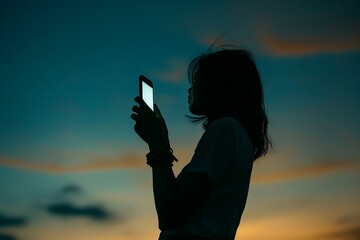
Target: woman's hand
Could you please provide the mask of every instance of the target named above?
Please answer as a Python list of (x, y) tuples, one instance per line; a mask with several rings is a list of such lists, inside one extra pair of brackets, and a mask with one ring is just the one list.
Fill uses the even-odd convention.
[(147, 105), (142, 98), (136, 96), (135, 100), (140, 106), (134, 105), (131, 111), (135, 112), (130, 116), (136, 122), (134, 128), (137, 134), (149, 145), (150, 151), (156, 150), (158, 147), (165, 148), (170, 148), (170, 146), (167, 127), (165, 121), (162, 116), (161, 113), (156, 104), (154, 106), (154, 113)]

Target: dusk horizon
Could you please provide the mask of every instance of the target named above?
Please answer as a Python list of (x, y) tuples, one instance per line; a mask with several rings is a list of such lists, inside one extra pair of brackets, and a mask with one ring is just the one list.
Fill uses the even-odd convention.
[(126, 240), (157, 239), (160, 233), (154, 203), (151, 179), (151, 169), (146, 163), (147, 145), (134, 133), (134, 122), (130, 117), (135, 97), (139, 94), (138, 77), (143, 74), (154, 83), (154, 101), (160, 109), (168, 127), (171, 146), (179, 162), (174, 162), (174, 171), (177, 175), (193, 156), (196, 146), (204, 131), (201, 124), (194, 124), (185, 116), (190, 114), (188, 107), (188, 67), (192, 59), (208, 51), (213, 43), (213, 51), (235, 47), (247, 49), (252, 52), (263, 83), (266, 111), (269, 118), (269, 133), (274, 145), (267, 155), (254, 162), (247, 202), (235, 240), (270, 240), (358, 240), (360, 236), (360, 93), (360, 2), (353, 0), (324, 2), (320, 1), (172, 1), (67, 1), (50, 0), (46, 1), (0, 1), (0, 240), (96, 240)]

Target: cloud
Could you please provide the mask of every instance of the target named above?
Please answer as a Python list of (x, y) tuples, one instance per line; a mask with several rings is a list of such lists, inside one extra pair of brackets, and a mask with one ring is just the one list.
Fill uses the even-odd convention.
[(85, 172), (94, 171), (101, 171), (119, 169), (125, 169), (136, 168), (141, 167), (146, 165), (144, 157), (137, 156), (132, 154), (126, 154), (126, 155), (118, 157), (111, 158), (101, 157), (92, 158), (90, 162), (78, 164), (68, 165), (64, 165), (57, 163), (38, 163), (22, 160), (10, 158), (0, 157), (0, 167), (7, 167), (22, 170), (32, 171), (39, 172), (44, 172), (56, 174), (71, 173)]
[(283, 38), (274, 34), (264, 34), (260, 39), (263, 46), (266, 52), (279, 56), (286, 56), (307, 55), (323, 53), (337, 53), (353, 51), (360, 51), (360, 33), (352, 37), (348, 38), (339, 39), (329, 38), (320, 39), (308, 37), (307, 39), (301, 38), (291, 39), (287, 38)]
[(4, 233), (0, 233), (0, 240), (18, 240), (18, 238), (12, 235)]
[(58, 203), (52, 204), (46, 207), (46, 211), (51, 214), (56, 216), (71, 217), (84, 217), (90, 219), (103, 221), (112, 219), (111, 215), (103, 206), (99, 205), (88, 205), (80, 207), (68, 202), (61, 202), (63, 203)]
[(64, 186), (61, 191), (62, 193), (67, 194), (81, 194), (83, 193), (83, 189), (79, 186), (74, 184), (71, 184)]
[(256, 23), (254, 29), (251, 34), (255, 36), (253, 40), (244, 38), (237, 35), (233, 38), (223, 35), (210, 35), (204, 34), (196, 38), (196, 41), (208, 48), (214, 44), (211, 50), (216, 51), (221, 50), (224, 48), (228, 49), (237, 48), (249, 48), (257, 53), (258, 52), (265, 52), (265, 53), (281, 57), (294, 56), (302, 56), (326, 53), (340, 53), (356, 51), (360, 51), (360, 32), (354, 30), (351, 34), (321, 35), (317, 35), (312, 32), (308, 32), (303, 29), (297, 34), (291, 34), (287, 31), (282, 31), (278, 29), (282, 26), (268, 26), (269, 23)]
[[(119, 213), (111, 213), (103, 204), (95, 203), (97, 204), (86, 203), (80, 204), (78, 200), (76, 203), (68, 198), (69, 193), (71, 194), (76, 193), (76, 194), (85, 192), (82, 187), (75, 184), (68, 184), (61, 188), (61, 193), (63, 196), (48, 204), (43, 206), (43, 210), (49, 214), (55, 217), (61, 217), (66, 219), (73, 218), (80, 218), (98, 221), (98, 222), (121, 221), (125, 220), (127, 214), (121, 211), (121, 216), (119, 216)], [(85, 196), (75, 196), (77, 197), (83, 197)]]
[[(359, 16), (354, 9), (358, 8), (358, 4), (354, 2), (352, 4), (333, 1), (326, 4), (315, 1), (296, 1), (288, 4), (279, 3), (275, 6), (273, 11), (265, 11), (263, 16), (266, 21), (260, 20), (255, 20), (252, 24), (253, 34), (259, 48), (266, 53), (278, 56), (302, 56), (327, 53), (343, 53), (347, 52), (360, 51), (360, 45)], [(287, 9), (286, 13), (283, 9)]]
[(0, 213), (0, 227), (17, 226), (23, 226), (27, 224), (27, 219), (23, 217), (15, 216), (11, 216), (5, 215)]
[[(0, 156), (0, 166), (8, 167), (21, 170), (40, 172), (44, 172), (54, 174), (78, 173), (96, 171), (105, 171), (121, 169), (129, 169), (133, 168), (146, 167), (144, 157), (136, 156), (130, 154), (123, 157), (111, 159), (105, 158), (96, 158), (91, 162), (75, 165), (69, 165), (37, 163), (28, 162), (20, 160), (1, 158)], [(329, 174), (335, 172), (351, 170), (352, 171), (360, 171), (360, 166), (356, 161), (336, 160), (325, 160), (314, 165), (292, 169), (284, 169), (280, 171), (276, 171), (264, 173), (257, 173), (255, 167), (254, 170), (252, 180), (252, 184), (264, 184), (280, 182), (296, 179), (319, 176)], [(81, 188), (77, 186), (73, 186), (69, 185), (64, 187), (63, 192), (81, 193)]]
[(257, 184), (261, 184), (279, 182), (302, 178), (313, 177), (327, 174), (340, 171), (350, 170), (359, 171), (360, 169), (360, 165), (349, 161), (325, 161), (316, 165), (294, 169), (285, 169), (280, 172), (275, 172), (259, 174), (254, 174), (252, 179), (252, 183)]
[(349, 228), (345, 228), (341, 230), (335, 231), (334, 231), (320, 235), (317, 236), (317, 239), (337, 240), (359, 240), (360, 238), (360, 225)]
[(183, 60), (174, 58), (169, 60), (167, 64), (168, 66), (166, 70), (160, 70), (153, 72), (154, 77), (155, 77), (163, 81), (174, 83), (179, 83), (184, 82), (187, 78), (187, 63)]
[[(220, 22), (217, 18), (207, 18), (202, 21), (208, 23), (198, 27), (199, 20), (191, 21), (196, 23), (192, 24), (188, 27), (193, 29), (196, 41), (207, 47), (211, 45), (215, 40), (224, 40), (223, 44), (233, 44), (248, 48), (256, 53), (261, 52), (272, 55), (279, 56), (300, 56), (325, 53), (340, 53), (354, 51), (360, 51), (360, 32), (359, 3), (356, 1), (329, 1), (325, 4), (320, 1), (265, 1), (261, 2), (255, 1), (229, 1), (224, 5), (226, 9), (217, 9), (216, 14), (227, 14)], [(197, 19), (195, 14), (191, 19)], [(256, 11), (256, 17), (253, 16)]]
[(350, 213), (350, 214), (339, 217), (336, 219), (335, 223), (339, 225), (351, 224), (356, 223), (360, 223), (360, 213)]

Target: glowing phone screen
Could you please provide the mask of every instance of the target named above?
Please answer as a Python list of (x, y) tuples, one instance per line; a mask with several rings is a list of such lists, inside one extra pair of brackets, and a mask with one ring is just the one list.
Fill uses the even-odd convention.
[(153, 88), (147, 84), (143, 81), (142, 82), (142, 97), (146, 104), (150, 107), (152, 111), (154, 111), (153, 106)]

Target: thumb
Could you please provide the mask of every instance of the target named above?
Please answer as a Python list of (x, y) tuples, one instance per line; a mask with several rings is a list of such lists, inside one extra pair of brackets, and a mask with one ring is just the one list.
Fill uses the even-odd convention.
[(157, 105), (158, 104), (154, 104), (154, 112), (157, 117), (161, 117), (162, 119), (162, 115)]

